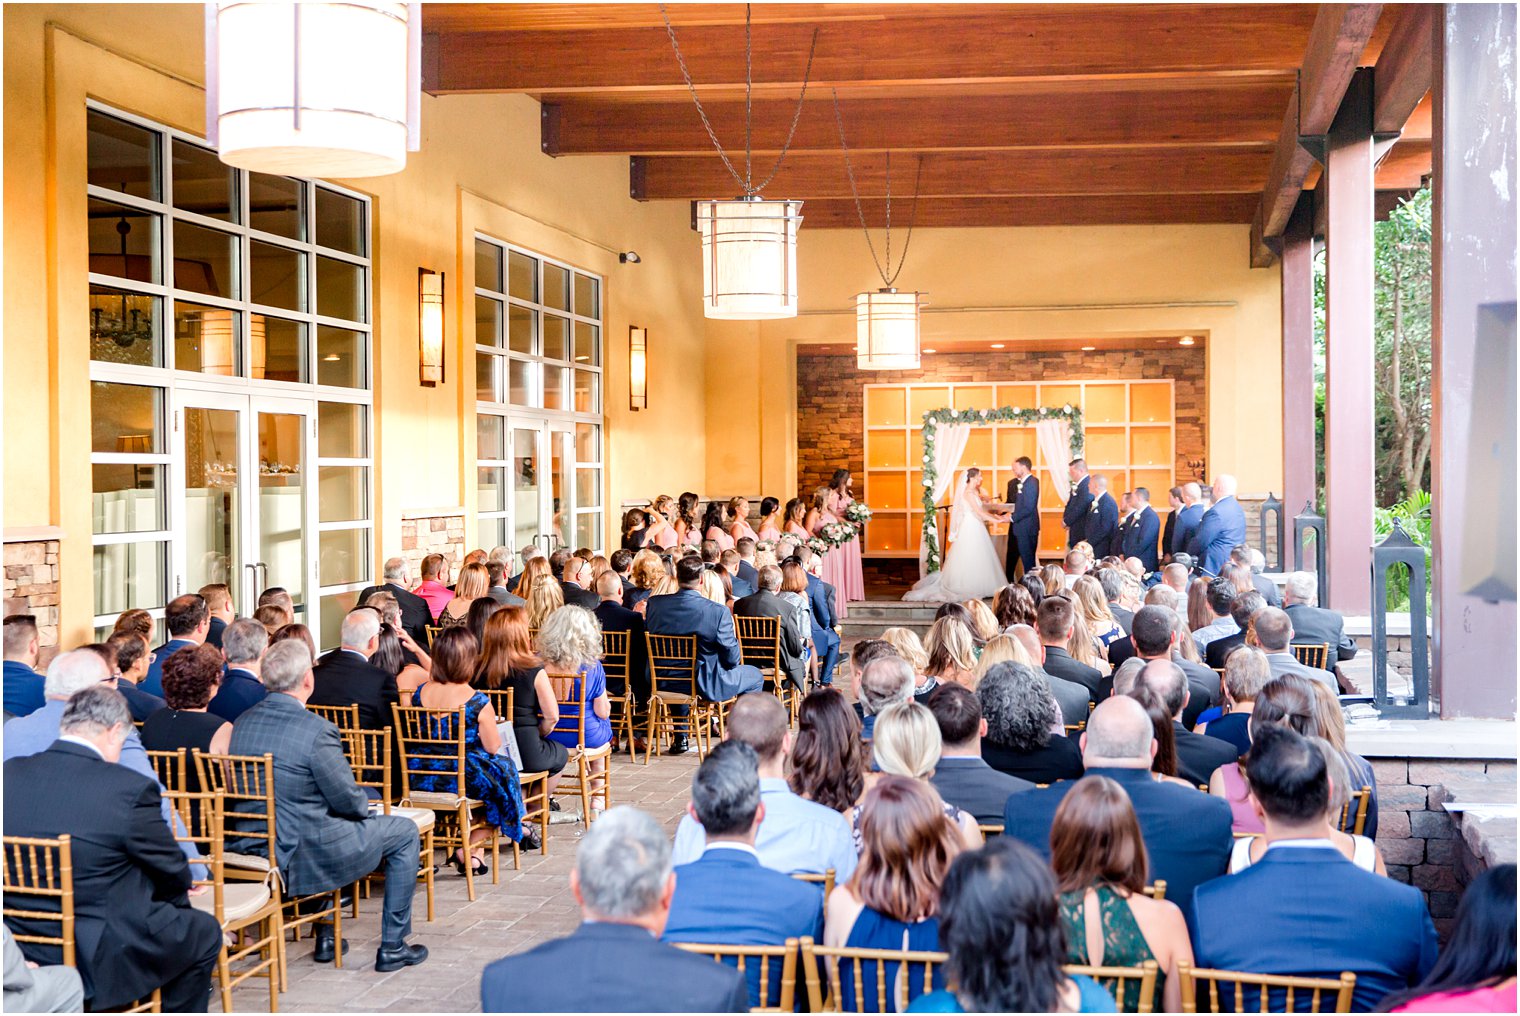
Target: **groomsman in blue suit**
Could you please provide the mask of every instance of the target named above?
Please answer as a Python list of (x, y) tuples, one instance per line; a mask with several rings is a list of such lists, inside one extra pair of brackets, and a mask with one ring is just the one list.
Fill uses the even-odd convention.
[(1007, 485), (1006, 502), (1014, 505), (1011, 518), (1005, 560), (1005, 574), (1010, 584), (1016, 580), (1016, 569), (1019, 564), (1026, 575), (1036, 569), (1040, 526), (1039, 505), (1040, 486), (1038, 478), (1032, 475), (1032, 462), (1028, 456), (1020, 456), (1014, 462), (1012, 468), (1014, 477)]
[(1212, 485), (1214, 503), (1203, 515), (1196, 531), (1192, 533), (1187, 550), (1197, 564), (1199, 572), (1209, 578), (1218, 576), (1229, 559), (1231, 550), (1236, 546), (1244, 543), (1246, 538), (1246, 521), (1243, 509), (1235, 496), (1237, 488), (1236, 480), (1231, 474), (1219, 474)]
[(1131, 493), (1131, 502), (1135, 509), (1132, 514), (1125, 535), (1122, 550), (1124, 556), (1139, 558), (1147, 573), (1155, 571), (1158, 565), (1158, 544), (1161, 527), (1159, 517), (1149, 503), (1149, 490), (1144, 487), (1136, 487)]
[(1068, 531), (1068, 548), (1073, 547), (1086, 538), (1087, 520), (1093, 502), (1087, 466), (1084, 459), (1078, 458), (1072, 460), (1069, 465), (1069, 476), (1072, 486), (1071, 492), (1063, 512), (1063, 524)]
[(1085, 537), (1093, 549), (1094, 559), (1099, 560), (1109, 555), (1116, 547), (1115, 540), (1119, 518), (1118, 504), (1108, 490), (1107, 476), (1097, 475), (1090, 478), (1093, 498), (1087, 517)]
[(1165, 551), (1170, 556), (1186, 553), (1192, 538), (1204, 514), (1204, 506), (1200, 503), (1201, 489), (1196, 482), (1189, 482), (1180, 486), (1180, 506), (1174, 509), (1172, 516), (1176, 520), (1174, 525), (1168, 519), (1172, 529), (1172, 537)]
[[(705, 830), (706, 848), (698, 860), (675, 867), (676, 886), (662, 940), (668, 942), (713, 943), (739, 945), (783, 945), (787, 939), (809, 936), (821, 942), (823, 897), (818, 888), (762, 865), (754, 846), (764, 815), (756, 750), (741, 741), (729, 739), (717, 745), (699, 767), (693, 779), (688, 812)], [(769, 983), (761, 992), (759, 963), (749, 963), (746, 972), (751, 1006), (776, 1005), (780, 963), (772, 963)]]

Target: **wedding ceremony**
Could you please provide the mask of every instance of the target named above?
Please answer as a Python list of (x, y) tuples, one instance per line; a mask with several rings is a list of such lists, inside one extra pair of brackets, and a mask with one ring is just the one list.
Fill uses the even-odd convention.
[(1516, 4), (219, 2), (3, 4), (3, 777), (3, 1007), (8, 1013), (1516, 1012), (1517, 823)]

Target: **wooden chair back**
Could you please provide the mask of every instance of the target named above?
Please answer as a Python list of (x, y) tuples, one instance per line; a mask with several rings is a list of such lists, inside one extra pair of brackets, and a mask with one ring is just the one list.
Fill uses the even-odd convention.
[[(1069, 975), (1086, 975), (1101, 984), (1114, 998), (1120, 1011), (1147, 1014), (1155, 1011), (1155, 992), (1158, 973), (1156, 960), (1147, 960), (1137, 967), (1092, 966), (1069, 964), (1062, 968)], [(1132, 1003), (1126, 999), (1126, 989), (1130, 987), (1135, 987), (1135, 998)]]
[(1151, 884), (1143, 887), (1142, 892), (1147, 896), (1158, 901), (1164, 901), (1166, 896), (1167, 884), (1165, 880), (1159, 879)]
[[(948, 959), (948, 953), (936, 952), (821, 946), (806, 937), (801, 940), (804, 976), (808, 987), (810, 1012), (903, 1012), (914, 998), (935, 990), (934, 974)], [(852, 986), (855, 1009), (844, 1010), (843, 983)], [(915, 973), (921, 973), (922, 983), (919, 992), (910, 996), (910, 981)], [(866, 985), (868, 968), (874, 977), (874, 997), (867, 998)], [(820, 976), (828, 978), (826, 995)]]
[(376, 789), (379, 793), (383, 813), (389, 814), (393, 795), (392, 774), (392, 731), (388, 728), (380, 731), (357, 729), (342, 731), (342, 743), (345, 756), (352, 770), (357, 786)]
[(646, 632), (650, 664), (656, 692), (666, 695), (687, 696), (694, 702), (698, 697), (696, 677), (696, 667), (698, 640), (695, 635), (658, 635)]
[(310, 711), (335, 724), (341, 732), (356, 729), (360, 727), (358, 705), (323, 705), (307, 704), (306, 708)]
[(547, 676), (554, 691), (556, 702), (559, 708), (559, 719), (555, 727), (555, 732), (575, 733), (577, 746), (585, 747), (585, 716), (588, 705), (586, 694), (590, 685), (582, 673), (561, 673), (547, 672)]
[[(1354, 973), (1344, 972), (1336, 979), (1261, 974), (1194, 967), (1186, 962), (1178, 962), (1178, 971), (1183, 1013), (1199, 1012), (1198, 989), (1206, 987), (1205, 1013), (1256, 1011), (1290, 1012), (1303, 1011), (1318, 1013), (1323, 1011), (1350, 1012), (1356, 977)], [(1326, 994), (1334, 992), (1334, 1010), (1322, 1009)], [(1226, 998), (1221, 999), (1220, 984), (1227, 985)], [(1300, 1009), (1306, 992), (1309, 996), (1307, 1009)], [(1255, 988), (1255, 996), (1246, 994), (1248, 988)]]
[(187, 749), (182, 747), (171, 751), (145, 751), (148, 757), (160, 784), (169, 791), (185, 791), (190, 789), (187, 784)]
[[(3, 916), (17, 942), (56, 946), (61, 950), (63, 965), (76, 967), (75, 908), (70, 835), (65, 834), (53, 839), (4, 835)], [(49, 935), (35, 925), (58, 923), (58, 934)], [(17, 932), (16, 920), (26, 921), (32, 929), (23, 934)]]
[(1003, 823), (979, 823), (978, 827), (982, 834), (984, 839), (1001, 835), (1005, 832), (1005, 827)]
[(793, 1013), (795, 1006), (796, 966), (799, 948), (798, 939), (788, 938), (782, 946), (747, 945), (726, 945), (699, 943), (673, 943), (678, 949), (710, 957), (719, 964), (732, 959), (741, 975), (747, 976), (751, 967), (758, 967), (758, 997), (751, 995), (751, 1013)]
[(1325, 670), (1328, 658), (1329, 648), (1328, 643), (1319, 643), (1315, 644), (1292, 644), (1290, 648), (1295, 658), (1305, 666), (1316, 669)]
[[(453, 783), (453, 796), (467, 798), (465, 774), (465, 743), (466, 709), (463, 705), (454, 709), (431, 709), (424, 707), (392, 704), (400, 753), (403, 783), (402, 798), (404, 804), (414, 791), (413, 778), (429, 776), (436, 782)], [(430, 767), (415, 769), (410, 765), (413, 759), (427, 759)], [(437, 790), (428, 793), (451, 793)]]
[(792, 878), (802, 882), (821, 885), (825, 902), (834, 889), (836, 880), (836, 870), (831, 867), (822, 873), (802, 872), (794, 872), (790, 874)]
[(443, 629), (440, 625), (425, 625), (425, 633), (429, 649), (431, 649), (434, 642)]
[(203, 865), (208, 870), (208, 877), (195, 880), (195, 885), (213, 887), (214, 913), (220, 923), (225, 923), (224, 883), (225, 819), (225, 797), (220, 791), (196, 792), (169, 790), (162, 795), (181, 820), (182, 828), (176, 828), (173, 833), (176, 841), (192, 845), (198, 855), (194, 862)]
[(515, 698), (515, 693), (511, 686), (499, 689), (482, 689), (490, 703), (498, 721), (502, 723), (511, 724)]
[(1372, 788), (1364, 784), (1361, 788), (1351, 793), (1348, 802), (1341, 810), (1338, 825), (1339, 831), (1360, 835), (1364, 833)]
[(203, 793), (219, 793), (223, 796), (225, 813), (236, 813), (227, 819), (235, 826), (234, 834), (237, 839), (262, 842), (270, 867), (275, 866), (276, 822), (273, 757), (269, 752), (259, 756), (221, 755), (201, 752), (197, 748), (193, 754)]
[(617, 701), (624, 701), (630, 693), (629, 673), (631, 644), (629, 631), (602, 631), (603, 654), (602, 661), (609, 696)]
[(743, 663), (757, 667), (764, 673), (768, 672), (780, 676), (782, 672), (782, 649), (780, 619), (775, 617), (735, 616), (734, 620), (736, 636), (740, 646)]

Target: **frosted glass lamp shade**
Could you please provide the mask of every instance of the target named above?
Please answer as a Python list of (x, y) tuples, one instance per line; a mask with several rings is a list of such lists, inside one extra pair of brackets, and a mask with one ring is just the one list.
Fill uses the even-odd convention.
[(224, 163), (257, 172), (310, 177), (349, 178), (391, 174), (404, 169), (407, 150), (414, 150), (420, 59), (420, 5), (397, 3), (294, 3), (222, 2), (207, 5), (208, 129)]
[(916, 292), (898, 292), (892, 288), (858, 294), (856, 298), (857, 324), (857, 365), (860, 369), (883, 370), (917, 369), (920, 365), (920, 309), (924, 303), (923, 294)]
[(757, 198), (697, 202), (697, 222), (702, 241), (704, 312), (706, 318), (732, 320), (762, 320), (796, 317), (798, 307), (796, 251), (797, 233), (802, 220), (800, 201), (765, 201)]

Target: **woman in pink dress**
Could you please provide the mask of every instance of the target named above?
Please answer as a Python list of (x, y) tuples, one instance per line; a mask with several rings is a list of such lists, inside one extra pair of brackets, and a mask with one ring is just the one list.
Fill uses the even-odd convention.
[(808, 514), (805, 503), (801, 498), (794, 498), (788, 501), (783, 514), (784, 522), (783, 529), (785, 533), (792, 534), (804, 540), (811, 535), (806, 525), (806, 521)]
[(780, 501), (776, 498), (767, 496), (762, 499), (760, 507), (760, 515), (759, 528), (757, 536), (758, 540), (773, 543), (780, 538), (781, 532), (782, 517), (780, 511)]
[(710, 501), (703, 520), (702, 528), (704, 540), (711, 540), (717, 543), (720, 550), (734, 549), (735, 539), (723, 528), (724, 510), (724, 505), (717, 501)]
[[(857, 538), (838, 550), (845, 558), (845, 587), (838, 592), (846, 600), (858, 601), (864, 599), (862, 556), (862, 544), (863, 534), (857, 531)], [(831, 510), (844, 522), (844, 510), (855, 502), (851, 492), (852, 476), (848, 469), (837, 469), (833, 475), (830, 487), (837, 501), (837, 506)]]
[(728, 503), (728, 511), (731, 521), (727, 532), (735, 546), (739, 539), (746, 538), (757, 541), (759, 539), (755, 531), (747, 522), (750, 510), (748, 498), (738, 497), (732, 497)]
[(659, 495), (648, 510), (651, 517), (646, 541), (661, 549), (670, 549), (677, 544), (679, 537), (674, 525), (675, 500), (668, 495)]
[[(847, 617), (847, 566), (843, 547), (833, 547), (823, 556), (820, 577), (835, 589), (837, 613), (840, 618)], [(808, 513), (806, 525), (812, 534), (819, 535), (825, 525), (842, 521), (834, 512), (837, 502), (836, 494), (828, 487), (820, 487), (814, 493), (812, 509)]]
[(698, 497), (695, 493), (687, 491), (681, 495), (677, 504), (674, 526), (679, 543), (684, 544), (696, 545), (700, 543), (702, 536), (701, 526), (697, 511)]

